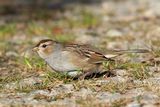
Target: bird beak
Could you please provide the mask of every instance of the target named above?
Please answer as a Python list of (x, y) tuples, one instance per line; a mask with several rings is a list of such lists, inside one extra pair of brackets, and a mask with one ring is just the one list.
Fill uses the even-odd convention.
[(40, 49), (38, 47), (34, 47), (32, 50), (34, 52), (36, 52)]

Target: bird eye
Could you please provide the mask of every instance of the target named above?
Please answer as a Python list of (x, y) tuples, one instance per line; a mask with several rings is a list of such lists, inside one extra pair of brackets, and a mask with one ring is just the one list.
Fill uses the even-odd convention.
[(45, 48), (48, 46), (44, 44), (43, 43), (42, 47)]

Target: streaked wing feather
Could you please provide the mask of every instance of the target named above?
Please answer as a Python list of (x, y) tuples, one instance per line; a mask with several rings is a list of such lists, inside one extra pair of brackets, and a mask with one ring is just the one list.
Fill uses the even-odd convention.
[(69, 45), (65, 46), (68, 47), (66, 49), (74, 51), (78, 53), (78, 54), (86, 57), (90, 59), (88, 61), (91, 63), (102, 63), (104, 61), (110, 61), (108, 60), (113, 61), (113, 59), (109, 58), (108, 58), (104, 55), (102, 53), (98, 52), (93, 49), (89, 49), (91, 48), (86, 45), (82, 45), (72, 44), (73, 45)]

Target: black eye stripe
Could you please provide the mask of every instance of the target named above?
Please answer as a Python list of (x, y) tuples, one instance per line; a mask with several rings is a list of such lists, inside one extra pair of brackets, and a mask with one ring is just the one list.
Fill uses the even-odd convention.
[(43, 44), (42, 47), (45, 48), (48, 46), (45, 44)]

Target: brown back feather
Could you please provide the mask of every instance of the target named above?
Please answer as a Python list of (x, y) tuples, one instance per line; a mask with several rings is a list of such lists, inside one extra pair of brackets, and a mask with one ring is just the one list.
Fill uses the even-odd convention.
[(80, 55), (82, 55), (91, 59), (88, 60), (93, 63), (102, 63), (102, 61), (110, 61), (108, 60), (113, 61), (113, 59), (108, 58), (103, 55), (102, 53), (98, 52), (93, 49), (90, 49), (90, 47), (86, 45), (71, 44), (70, 45), (66, 45), (66, 48), (70, 48), (68, 49), (76, 52)]

